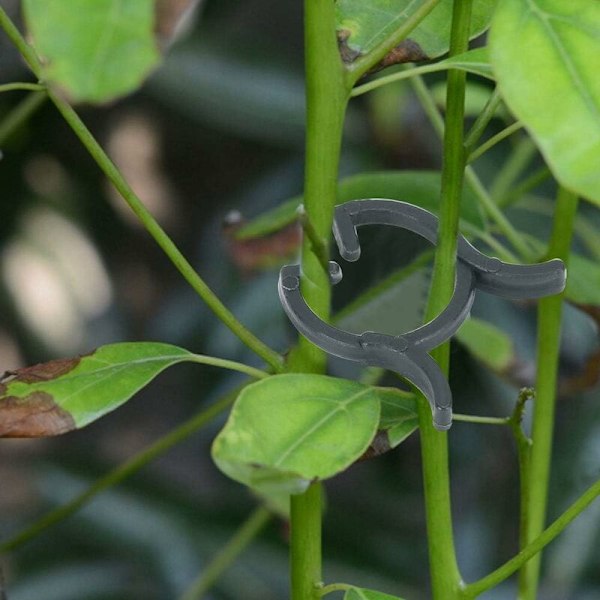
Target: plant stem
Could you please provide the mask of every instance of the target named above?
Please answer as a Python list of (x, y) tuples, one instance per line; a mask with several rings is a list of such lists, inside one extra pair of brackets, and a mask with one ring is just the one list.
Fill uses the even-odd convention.
[(334, 583), (321, 587), (320, 592), (321, 598), (331, 593), (338, 591), (346, 591), (351, 590), (353, 586), (349, 584), (341, 583)]
[(537, 153), (537, 147), (529, 137), (522, 137), (508, 158), (497, 173), (490, 187), (490, 194), (496, 203), (501, 207), (506, 206), (505, 198), (510, 192), (512, 187), (521, 174), (528, 166)]
[(89, 502), (97, 495), (107, 489), (120, 483), (188, 437), (196, 432), (215, 418), (231, 405), (246, 383), (220, 399), (209, 407), (203, 410), (181, 425), (157, 440), (157, 441), (96, 481), (86, 490), (64, 505), (46, 514), (16, 535), (0, 544), (0, 555), (8, 552), (20, 546), (41, 533), (45, 530), (69, 517)]
[(551, 172), (545, 165), (534, 172), (517, 185), (511, 188), (514, 180), (511, 180), (506, 191), (497, 196), (497, 202), (500, 207), (505, 207), (520, 199), (540, 185), (543, 182), (551, 177)]
[(377, 44), (372, 50), (356, 59), (356, 60), (347, 66), (348, 75), (347, 76), (348, 83), (350, 88), (355, 84), (358, 79), (378, 63), (395, 47), (408, 36), (413, 29), (439, 4), (440, 0), (425, 0), (417, 10), (407, 19), (403, 22), (401, 26), (390, 35)]
[[(464, 105), (466, 72), (453, 70), (448, 72), (447, 103), (443, 153), (440, 218), (431, 289), (426, 314), (427, 322), (439, 314), (447, 304), (454, 289), (458, 228), (465, 163), (464, 138)], [(447, 433), (437, 431), (433, 428), (430, 407), (421, 396), (418, 405), (428, 538), (429, 560), (433, 600), (451, 600), (457, 597), (462, 581), (456, 559), (453, 536), (450, 494)], [(468, 46), (472, 0), (454, 0), (451, 33), (450, 56), (465, 52)], [(449, 364), (449, 344), (445, 343), (431, 353), (447, 375)]]
[(470, 584), (465, 587), (462, 596), (465, 600), (469, 600), (498, 585), (509, 577), (534, 556), (538, 555), (540, 551), (562, 532), (568, 525), (600, 495), (600, 479), (589, 488), (560, 516), (540, 534), (536, 537), (515, 556), (490, 574), (476, 582)]
[(467, 153), (469, 153), (481, 137), (483, 134), (487, 126), (495, 115), (498, 108), (503, 101), (498, 88), (496, 87), (486, 103), (482, 111), (478, 116), (467, 134), (465, 138), (465, 146), (467, 150)]
[(46, 91), (36, 91), (26, 96), (20, 103), (16, 105), (3, 121), (0, 125), (0, 146), (4, 144), (10, 137), (16, 131), (44, 104), (48, 97)]
[[(525, 542), (530, 542), (538, 536), (543, 529), (545, 520), (552, 450), (552, 442), (557, 385), (562, 311), (564, 293), (540, 300), (538, 314), (536, 395), (533, 414), (532, 437), (533, 446), (531, 451), (527, 497)], [(553, 223), (553, 227), (547, 257), (562, 259), (567, 266), (578, 202), (578, 196), (563, 188), (559, 188)], [(541, 554), (533, 559), (523, 567), (519, 577), (519, 599), (524, 600), (535, 600), (537, 593), (541, 558)]]
[(181, 596), (179, 600), (200, 600), (219, 578), (231, 565), (261, 531), (269, 521), (271, 517), (270, 511), (263, 507), (258, 507), (254, 511), (235, 533), (232, 537), (217, 553), (209, 564), (203, 568), (199, 576)]
[(0, 93), (14, 91), (19, 91), (23, 90), (32, 91), (45, 91), (46, 87), (40, 84), (25, 82), (12, 82), (14, 83), (2, 84), (0, 86)]
[[(100, 168), (118, 191), (147, 230), (185, 279), (204, 301), (217, 317), (244, 343), (278, 372), (283, 371), (283, 362), (281, 357), (250, 332), (224, 305), (194, 269), (134, 192), (120, 172), (70, 105), (57, 95), (49, 91), (49, 97)], [(40, 79), (42, 74), (42, 67), (34, 51), (27, 43), (4, 11), (0, 7), (0, 24), (24, 57), (35, 75)]]
[[(345, 80), (344, 68), (339, 54), (336, 33), (335, 4), (329, 0), (304, 0), (306, 96), (306, 139), (304, 201), (304, 209), (311, 226), (311, 233), (316, 240), (322, 241), (321, 252), (316, 253), (308, 235), (304, 236), (301, 255), (302, 269), (301, 285), (304, 297), (313, 311), (324, 320), (328, 320), (330, 312), (330, 291), (329, 274), (326, 262), (337, 190), (337, 180), (345, 111), (350, 89)], [(321, 539), (322, 491), (320, 483), (313, 483), (305, 493), (291, 496), (291, 600), (317, 600), (319, 596), (318, 586), (321, 581)], [(301, 336), (296, 351), (290, 357), (288, 366), (291, 371), (319, 373), (325, 372), (326, 354)]]
[(491, 148), (517, 131), (524, 126), (522, 122), (516, 120), (516, 122), (505, 128), (487, 140), (477, 148), (470, 153), (467, 160), (470, 163), (475, 161)]
[(195, 354), (188, 358), (189, 361), (227, 369), (237, 371), (248, 375), (251, 377), (258, 379), (263, 379), (271, 375), (267, 372), (238, 362), (205, 355)]
[(491, 417), (472, 415), (453, 413), (453, 420), (458, 421), (472, 423), (477, 424), (500, 425), (505, 426), (509, 424), (509, 419), (500, 417)]
[[(467, 166), (465, 172), (466, 181), (474, 192), (483, 208), (507, 239), (522, 257), (529, 260), (533, 258), (533, 253), (517, 231), (494, 202), (471, 166)], [(443, 119), (428, 88), (420, 77), (414, 77), (410, 81), (420, 102), (434, 129), (441, 138), (444, 134), (444, 124)]]

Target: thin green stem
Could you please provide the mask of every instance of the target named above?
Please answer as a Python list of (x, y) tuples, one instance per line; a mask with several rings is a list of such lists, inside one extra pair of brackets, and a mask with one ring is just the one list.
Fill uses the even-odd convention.
[(320, 596), (323, 597), (331, 593), (339, 591), (347, 591), (355, 587), (349, 584), (341, 583), (333, 583), (322, 587), (320, 590)]
[(14, 91), (20, 91), (24, 90), (29, 91), (43, 91), (46, 89), (44, 85), (34, 83), (22, 82), (12, 82), (14, 83), (2, 84), (0, 86), (0, 93)]
[(523, 123), (517, 120), (516, 122), (505, 128), (487, 140), (477, 148), (470, 153), (467, 160), (468, 163), (474, 162), (490, 149), (517, 131), (523, 128)]
[(204, 409), (181, 425), (156, 441), (124, 463), (97, 480), (86, 490), (61, 507), (51, 511), (11, 538), (0, 544), (0, 555), (11, 551), (35, 537), (50, 527), (62, 521), (75, 513), (100, 493), (107, 489), (120, 483), (188, 437), (196, 432), (219, 415), (232, 404), (244, 385), (220, 399), (208, 408)]
[(513, 188), (497, 197), (498, 205), (504, 208), (519, 200), (537, 187), (542, 183), (551, 177), (551, 171), (545, 166), (538, 169)]
[(478, 116), (465, 138), (465, 145), (468, 154), (472, 150), (483, 134), (487, 126), (494, 117), (498, 108), (503, 101), (498, 88), (496, 87), (486, 103), (482, 111)]
[[(558, 371), (562, 308), (565, 293), (540, 300), (538, 311), (536, 398), (534, 404), (532, 434), (533, 445), (530, 458), (526, 516), (526, 534), (524, 539), (528, 544), (542, 532), (545, 522), (551, 459)], [(557, 198), (552, 231), (547, 257), (562, 259), (568, 266), (574, 224), (578, 203), (577, 195), (560, 187)], [(541, 558), (541, 554), (529, 562), (520, 573), (519, 586), (521, 600), (534, 600), (537, 595)]]
[(425, 0), (415, 12), (408, 18), (389, 36), (381, 41), (369, 52), (361, 56), (347, 66), (347, 80), (350, 89), (355, 84), (358, 79), (381, 61), (386, 55), (409, 35), (412, 30), (416, 28), (423, 19), (439, 4), (440, 0)]
[(515, 183), (537, 154), (537, 148), (534, 142), (527, 136), (523, 136), (519, 140), (514, 149), (499, 170), (494, 178), (490, 187), (490, 194), (496, 203), (501, 207), (507, 206), (506, 196), (513, 196), (512, 189)]
[(453, 420), (477, 424), (498, 425), (505, 426), (509, 424), (509, 418), (495, 417), (491, 417), (472, 415), (453, 413)]
[(201, 364), (209, 365), (236, 371), (249, 375), (251, 377), (258, 379), (263, 379), (271, 375), (267, 372), (238, 362), (211, 356), (192, 354), (187, 360)]
[[(521, 257), (528, 260), (533, 258), (533, 253), (517, 231), (494, 202), (471, 166), (467, 166), (465, 173), (466, 182), (474, 192), (480, 204)], [(410, 81), (420, 102), (434, 129), (441, 138), (444, 134), (444, 121), (428, 88), (420, 77), (414, 77)]]
[[(204, 301), (217, 317), (244, 343), (279, 373), (283, 370), (283, 359), (254, 335), (229, 311), (194, 269), (134, 192), (120, 172), (70, 105), (59, 96), (49, 91), (49, 97), (100, 168), (111, 182), (147, 230), (185, 279)], [(41, 66), (38, 58), (4, 11), (0, 8), (0, 25), (22, 54), (37, 77), (41, 78)]]
[(48, 97), (46, 91), (35, 91), (28, 95), (19, 103), (11, 111), (3, 120), (0, 124), (0, 146), (4, 144), (24, 123), (28, 121), (31, 117), (44, 103)]
[[(427, 322), (438, 315), (448, 303), (454, 288), (457, 243), (459, 227), (460, 206), (465, 164), (464, 139), (464, 105), (466, 78), (466, 72), (454, 70), (448, 72), (446, 121), (444, 127), (440, 220), (431, 289), (426, 314)], [(462, 581), (456, 558), (453, 535), (450, 494), (447, 433), (437, 431), (433, 428), (430, 407), (421, 396), (418, 405), (424, 485), (431, 585), (434, 600), (451, 600), (457, 597), (462, 585)], [(455, 0), (453, 6), (450, 49), (450, 56), (465, 52), (468, 48), (469, 33), (472, 4), (471, 0)], [(432, 355), (447, 375), (449, 367), (449, 344), (447, 343), (433, 351)]]
[(594, 484), (546, 529), (529, 543), (515, 556), (487, 576), (465, 587), (462, 596), (466, 600), (474, 599), (486, 591), (495, 587), (508, 578), (536, 555), (555, 538), (600, 495), (600, 480)]
[(231, 538), (217, 553), (208, 565), (204, 567), (198, 577), (181, 596), (179, 600), (200, 600), (222, 575), (263, 529), (271, 518), (270, 512), (265, 507), (259, 507), (252, 513)]

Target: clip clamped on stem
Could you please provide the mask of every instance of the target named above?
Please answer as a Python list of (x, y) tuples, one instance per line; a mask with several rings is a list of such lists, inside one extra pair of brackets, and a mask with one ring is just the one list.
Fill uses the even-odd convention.
[[(566, 270), (562, 261), (558, 259), (531, 265), (512, 265), (481, 253), (460, 234), (458, 241), (456, 276), (454, 293), (446, 308), (432, 321), (402, 335), (394, 336), (381, 333), (367, 332), (358, 335), (338, 329), (324, 322), (308, 307), (300, 291), (300, 265), (288, 265), (281, 269), (278, 288), (281, 302), (286, 313), (298, 331), (313, 343), (332, 355), (397, 372), (422, 392), (431, 405), (434, 426), (439, 430), (449, 429), (452, 422), (452, 395), (446, 378), (428, 352), (448, 340), (459, 328), (468, 317), (477, 289), (509, 299), (537, 298), (559, 293), (565, 288)], [(352, 200), (335, 208), (333, 231), (341, 256), (348, 261), (358, 261), (361, 250), (356, 228), (365, 225), (391, 225), (417, 233), (435, 245), (437, 241), (438, 218), (429, 211), (401, 201), (381, 199)], [(336, 285), (342, 278), (341, 267), (334, 261), (329, 262), (330, 282)]]

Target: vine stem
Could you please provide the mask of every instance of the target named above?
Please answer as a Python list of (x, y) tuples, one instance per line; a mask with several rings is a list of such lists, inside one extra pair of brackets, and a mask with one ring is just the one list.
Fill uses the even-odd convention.
[(43, 91), (46, 89), (44, 85), (34, 83), (22, 82), (12, 82), (14, 83), (2, 84), (0, 86), (0, 93), (12, 91), (19, 91), (23, 90), (32, 91)]
[[(306, 142), (304, 196), (304, 208), (312, 237), (317, 241), (317, 253), (309, 235), (304, 235), (301, 258), (302, 268), (301, 286), (306, 302), (317, 315), (327, 321), (330, 314), (330, 290), (329, 275), (326, 262), (337, 191), (337, 180), (344, 118), (350, 87), (345, 80), (345, 70), (339, 54), (336, 34), (335, 3), (330, 0), (304, 0), (306, 99)], [(318, 600), (320, 596), (318, 587), (322, 580), (321, 551), (322, 489), (320, 483), (313, 483), (304, 494), (291, 496), (290, 505), (291, 546), (290, 559), (291, 600)], [(287, 361), (289, 371), (320, 373), (325, 372), (326, 354), (301, 336), (296, 350)]]
[[(454, 286), (460, 206), (465, 165), (464, 130), (464, 105), (466, 72), (453, 70), (448, 73), (446, 122), (443, 143), (443, 155), (439, 229), (431, 289), (426, 314), (427, 322), (438, 315), (447, 304), (452, 294)], [(423, 471), (431, 585), (434, 600), (452, 600), (459, 597), (462, 581), (456, 558), (454, 543), (451, 512), (447, 433), (433, 429), (430, 406), (421, 395), (418, 405)], [(450, 44), (450, 56), (465, 52), (468, 48), (472, 0), (454, 0)], [(449, 366), (449, 344), (445, 343), (431, 353), (447, 375)]]
[[(213, 312), (238, 338), (271, 366), (277, 372), (283, 371), (283, 359), (253, 334), (229, 311), (195, 270), (155, 219), (129, 185), (123, 176), (70, 105), (59, 96), (49, 91), (48, 95), (60, 113), (100, 168), (111, 182), (149, 233), (185, 279)], [(0, 25), (21, 53), (38, 79), (42, 78), (42, 66), (34, 51), (27, 43), (5, 12), (0, 7)]]
[[(562, 310), (564, 297), (564, 293), (540, 300), (538, 310), (536, 393), (533, 412), (532, 443), (525, 494), (525, 531), (523, 538), (525, 543), (532, 542), (542, 531), (545, 523), (551, 459), (558, 371)], [(561, 187), (558, 192), (553, 221), (553, 227), (547, 255), (552, 258), (561, 258), (568, 266), (571, 243), (578, 204), (578, 199), (575, 194)], [(539, 554), (524, 566), (519, 576), (519, 600), (534, 600), (537, 595), (541, 558)]]
[(48, 97), (45, 91), (35, 91), (29, 94), (15, 106), (3, 120), (0, 126), (0, 145), (3, 145), (10, 137), (17, 130), (45, 103)]
[(267, 524), (272, 516), (269, 510), (261, 506), (254, 510), (248, 518), (235, 533), (229, 541), (221, 548), (208, 565), (203, 568), (199, 576), (181, 596), (179, 600), (200, 600), (226, 570), (257, 536)]
[(524, 126), (522, 122), (516, 120), (516, 122), (507, 127), (491, 137), (470, 153), (466, 162), (473, 162), (494, 146), (520, 129)]
[(188, 361), (236, 371), (246, 374), (255, 379), (263, 379), (269, 377), (270, 373), (239, 362), (223, 359), (217, 357), (195, 354), (194, 354), (187, 358)]
[(210, 422), (230, 406), (246, 383), (220, 399), (156, 441), (145, 449), (97, 480), (83, 492), (65, 504), (56, 509), (49, 512), (26, 528), (9, 539), (0, 543), (0, 555), (11, 551), (32, 539), (47, 529), (69, 517), (75, 513), (99, 494), (107, 489), (120, 483), (197, 431)]
[(600, 479), (584, 492), (570, 507), (539, 535), (530, 542), (516, 555), (487, 576), (466, 586), (461, 596), (465, 600), (470, 600), (490, 589), (494, 588), (509, 577), (536, 555), (555, 538), (600, 495)]

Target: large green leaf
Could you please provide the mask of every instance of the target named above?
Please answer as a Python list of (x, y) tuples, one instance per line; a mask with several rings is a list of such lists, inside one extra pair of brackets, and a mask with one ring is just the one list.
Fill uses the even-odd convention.
[(402, 600), (402, 598), (395, 596), (372, 590), (364, 589), (365, 588), (352, 587), (346, 591), (344, 596), (344, 600)]
[(154, 37), (154, 0), (24, 0), (25, 18), (34, 48), (42, 60), (44, 66), (43, 79), (62, 90), (74, 101), (103, 102), (128, 93), (136, 89), (157, 63), (160, 56)]
[[(350, 61), (361, 55), (367, 54), (399, 28), (420, 9), (424, 2), (416, 0), (338, 0), (336, 4), (338, 36), (342, 42), (342, 53), (346, 61)], [(453, 0), (442, 0), (439, 4), (410, 34), (405, 44), (407, 53), (407, 61), (437, 57), (448, 51), (449, 45)], [(474, 2), (471, 26), (471, 38), (479, 35), (488, 27), (496, 0), (480, 0)]]
[(167, 367), (194, 358), (193, 354), (175, 346), (159, 343), (143, 342), (139, 343), (121, 343), (104, 346), (87, 355), (77, 358), (55, 360), (45, 363), (8, 372), (0, 383), (0, 437), (32, 437), (56, 435), (88, 424), (120, 406)]
[(462, 344), (479, 360), (495, 372), (504, 373), (511, 367), (516, 359), (514, 346), (510, 337), (504, 332), (487, 321), (471, 317), (465, 321), (456, 334), (457, 340)]
[(528, 128), (557, 179), (566, 187), (600, 204), (600, 81), (598, 74), (600, 50), (600, 2), (592, 0), (503, 0), (494, 15), (489, 45), (492, 64), (503, 96), (511, 110)]
[(315, 480), (327, 479), (344, 470), (363, 454), (375, 436), (380, 417), (380, 403), (375, 389), (356, 382), (319, 375), (285, 374), (270, 377), (245, 388), (237, 399), (226, 424), (213, 443), (212, 452), (214, 461), (223, 472), (235, 480), (268, 493), (276, 492), (301, 493)]
[[(441, 179), (439, 171), (400, 171), (372, 172), (354, 175), (344, 179), (338, 184), (337, 197), (338, 204), (356, 199), (369, 198), (386, 198), (406, 201), (434, 212), (438, 211), (441, 184)], [(242, 226), (236, 233), (237, 239), (248, 239), (263, 236), (278, 230), (293, 222), (297, 217), (297, 210), (303, 199), (299, 196), (282, 204)], [(482, 226), (481, 216), (478, 210), (477, 200), (470, 188), (464, 188), (461, 209), (461, 217), (477, 228)]]

